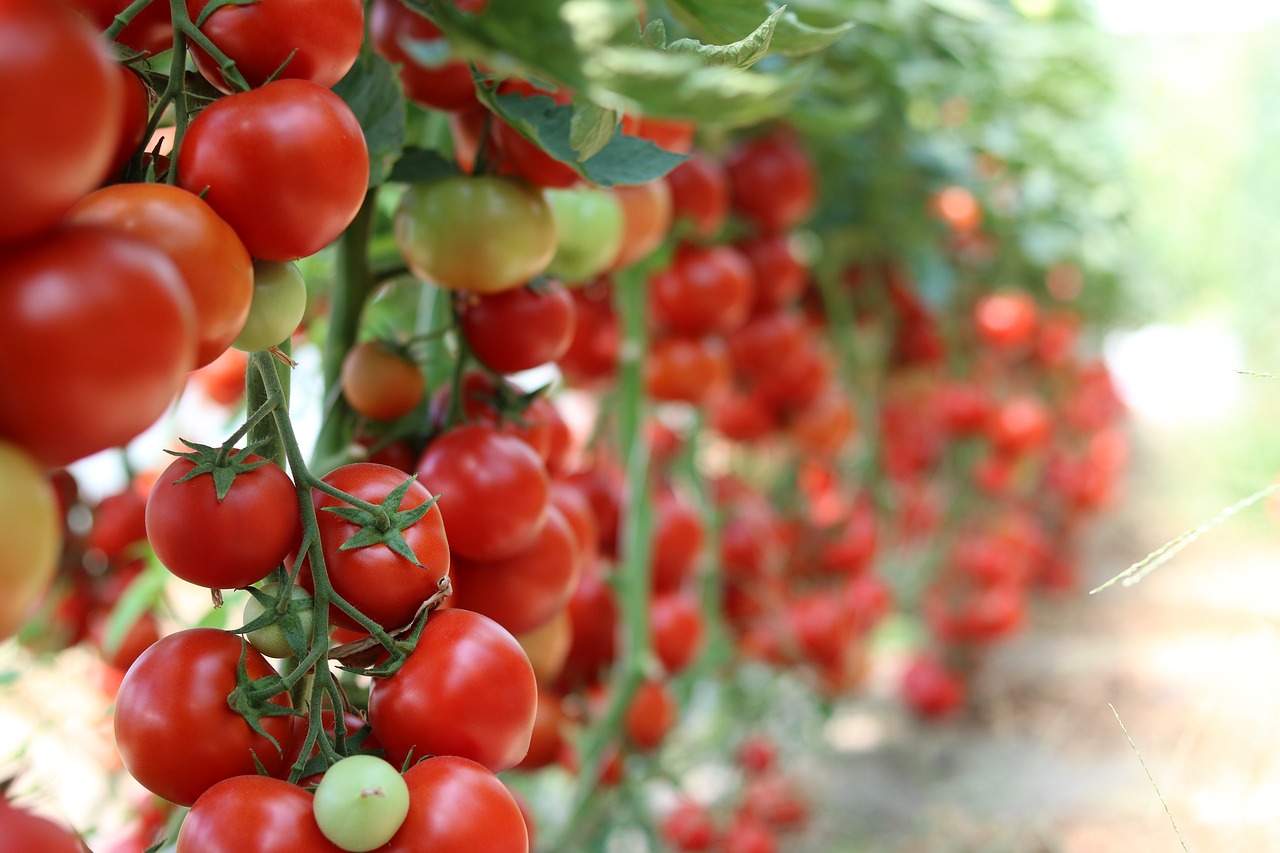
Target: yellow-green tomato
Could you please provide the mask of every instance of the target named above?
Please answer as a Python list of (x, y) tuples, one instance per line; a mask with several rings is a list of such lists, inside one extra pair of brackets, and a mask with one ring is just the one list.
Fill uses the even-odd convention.
[(556, 222), (541, 190), (519, 180), (493, 176), (458, 176), (409, 186), (392, 221), (397, 245), (408, 266), (415, 275), (449, 289), (477, 293), (493, 293), (519, 286), (545, 271), (557, 248)]
[(291, 336), (303, 319), (307, 302), (305, 281), (295, 265), (287, 262), (253, 261), (254, 283), (252, 300), (247, 321), (232, 345), (242, 351), (253, 352), (277, 346)]
[[(312, 599), (306, 590), (296, 585), (289, 590), (291, 599), (288, 611), (277, 622), (248, 632), (247, 640), (264, 656), (274, 658), (286, 658), (296, 654), (286, 638), (286, 625), (304, 642), (310, 637), (313, 622)], [(267, 605), (260, 604), (256, 598), (250, 597), (243, 609), (243, 624), (248, 625), (264, 613)], [(279, 598), (279, 589), (277, 584), (265, 584), (261, 591), (272, 598)]]
[(585, 283), (609, 267), (620, 250), (623, 233), (623, 214), (621, 205), (616, 196), (607, 190), (591, 187), (564, 189), (548, 189), (544, 191), (556, 222), (558, 237), (556, 253), (547, 269), (548, 274), (557, 277), (567, 284)]
[(403, 824), (409, 809), (409, 792), (407, 784), (397, 769), (385, 760), (372, 755), (353, 755), (340, 760), (326, 771), (315, 791), (313, 804), (316, 821), (321, 831), (333, 844), (351, 853), (361, 853), (374, 850), (386, 844)]
[(8, 442), (0, 441), (0, 542), (4, 543), (0, 551), (0, 641), (12, 636), (24, 622), (31, 608), (48, 586), (53, 576), (61, 545), (61, 524), (56, 496), (42, 469), (25, 451)]

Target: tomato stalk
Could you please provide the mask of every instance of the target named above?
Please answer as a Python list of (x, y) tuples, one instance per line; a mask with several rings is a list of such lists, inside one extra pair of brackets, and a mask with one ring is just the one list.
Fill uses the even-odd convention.
[(165, 2), (165, 0), (134, 0), (127, 7), (115, 16), (110, 26), (104, 32), (104, 38), (110, 41), (114, 41), (127, 25), (133, 21), (135, 17), (154, 2)]

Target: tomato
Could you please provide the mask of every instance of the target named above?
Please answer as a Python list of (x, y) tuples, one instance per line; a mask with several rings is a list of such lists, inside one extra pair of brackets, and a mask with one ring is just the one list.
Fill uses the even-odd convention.
[(728, 177), (722, 164), (704, 154), (697, 154), (678, 166), (665, 177), (671, 192), (674, 220), (688, 223), (694, 237), (709, 238), (718, 233), (727, 218), (730, 203)]
[[(117, 37), (119, 43), (136, 51), (157, 54), (167, 51), (173, 46), (173, 34), (170, 4), (164, 0), (154, 0), (136, 15)], [(114, 18), (131, 4), (131, 0), (67, 0), (68, 5), (81, 11), (99, 31), (104, 31), (112, 25)]]
[(749, 815), (743, 815), (736, 818), (723, 837), (719, 849), (720, 853), (775, 853), (778, 849), (776, 837), (771, 829)]
[(529, 547), (505, 559), (485, 561), (473, 561), (459, 556), (454, 558), (452, 568), (455, 591), (451, 605), (486, 615), (514, 634), (522, 634), (545, 624), (566, 605), (577, 583), (581, 570), (581, 557), (575, 534), (559, 510), (553, 506), (548, 508), (546, 522)]
[(316, 853), (342, 853), (343, 849), (329, 841), (320, 830), (313, 814), (313, 796), (308, 791), (282, 780), (254, 775), (243, 775), (227, 779), (212, 786), (196, 801), (182, 823), (177, 839), (176, 853), (293, 853), (304, 850)]
[(654, 400), (687, 402), (697, 405), (707, 402), (728, 388), (731, 369), (728, 354), (720, 339), (712, 337), (690, 338), (672, 336), (653, 340), (644, 362), (644, 379), (647, 392)]
[(562, 695), (552, 689), (543, 689), (540, 682), (536, 716), (528, 753), (517, 768), (523, 771), (533, 771), (556, 763), (565, 745), (563, 730), (566, 720)]
[(676, 720), (676, 708), (675, 701), (664, 681), (647, 680), (639, 686), (629, 705), (624, 718), (624, 729), (630, 741), (641, 751), (650, 751), (659, 746)]
[(253, 266), (253, 290), (249, 313), (239, 334), (231, 344), (241, 351), (252, 352), (277, 346), (290, 337), (301, 323), (305, 314), (307, 299), (306, 284), (295, 264), (264, 261), (254, 261)]
[[(249, 678), (260, 679), (276, 673), (267, 660), (237, 637), (220, 630), (199, 628), (181, 631), (161, 639), (139, 657), (122, 680), (115, 708), (115, 740), (125, 767), (136, 780), (153, 793), (178, 805), (191, 805), (214, 784), (230, 777), (256, 774), (255, 757), (271, 774), (281, 767), (290, 738), (289, 716), (263, 716), (259, 724), (276, 743), (253, 731), (248, 722), (228, 705), (228, 697), (236, 687), (237, 665), (242, 655)], [(292, 707), (287, 691), (269, 700), (282, 708)]]
[(544, 192), (556, 223), (558, 238), (556, 252), (546, 272), (571, 284), (584, 283), (608, 269), (620, 250), (623, 237), (623, 209), (616, 195), (605, 189), (584, 186), (570, 189), (549, 189)]
[(812, 211), (816, 198), (816, 181), (814, 167), (798, 137), (788, 129), (780, 127), (762, 135), (742, 140), (730, 150), (726, 158), (726, 168), (729, 176), (733, 209), (762, 231), (775, 233), (785, 231), (802, 223)]
[(754, 817), (766, 825), (780, 829), (793, 829), (802, 826), (807, 819), (809, 810), (805, 801), (786, 778), (776, 773), (764, 773), (749, 780), (741, 808), (742, 813)]
[[(497, 174), (510, 176), (524, 180), (537, 187), (565, 189), (579, 185), (583, 178), (568, 164), (553, 157), (500, 117), (494, 115), (489, 126), (490, 138), (494, 152), (493, 159)], [(511, 80), (500, 85), (498, 91), (503, 94)], [(533, 94), (542, 95), (547, 94), (531, 90)], [(567, 96), (562, 103), (569, 103)]]
[(786, 311), (765, 312), (753, 317), (745, 325), (726, 336), (734, 369), (745, 377), (758, 380), (778, 370), (779, 366), (795, 360), (806, 347), (806, 330), (802, 319), (798, 314)]
[(236, 406), (244, 400), (246, 389), (246, 379), (248, 363), (248, 354), (232, 347), (208, 365), (192, 372), (190, 376), (191, 384), (196, 387), (211, 401), (221, 406), (228, 407)]
[(712, 850), (715, 839), (715, 831), (711, 816), (706, 808), (691, 800), (685, 800), (678, 803), (662, 820), (659, 828), (662, 839), (674, 850), (686, 853)]
[(732, 331), (745, 323), (754, 297), (755, 282), (751, 267), (743, 255), (729, 246), (700, 246), (683, 242), (677, 248), (670, 267), (651, 278), (648, 294), (650, 311), (657, 326), (678, 334), (692, 337)]
[(651, 603), (649, 615), (653, 649), (668, 675), (675, 675), (689, 666), (700, 652), (703, 639), (703, 621), (697, 602), (691, 596), (678, 592), (671, 592), (655, 596)]
[(123, 122), (123, 81), (106, 45), (86, 22), (60, 4), (41, 0), (9, 0), (0, 11), (0, 114), (6, 117), (0, 125), (0, 186), (4, 186), (4, 203), (0, 210), (0, 245), (26, 238), (50, 227), (77, 199), (97, 186), (106, 176)]
[(575, 313), (574, 302), (564, 286), (553, 279), (546, 279), (535, 285), (516, 288), (463, 301), (460, 306), (461, 327), (473, 355), (485, 365), (501, 373), (513, 373), (533, 368), (559, 358), (568, 348), (573, 338)]
[[(468, 371), (463, 375), (461, 407), (463, 420), (469, 423), (489, 426), (502, 433), (518, 438), (535, 451), (540, 459), (545, 459), (551, 449), (553, 423), (559, 416), (544, 395), (528, 401), (523, 390), (505, 380), (483, 371)], [(428, 420), (435, 427), (443, 429), (447, 426), (452, 393), (452, 383), (445, 383), (433, 397), (428, 410)], [(409, 470), (414, 470), (411, 462)]]
[(549, 495), (550, 503), (563, 514), (576, 538), (583, 565), (589, 565), (594, 563), (599, 551), (599, 525), (592, 507), (586, 495), (581, 489), (560, 480), (552, 480)]
[(657, 497), (652, 546), (652, 584), (655, 592), (670, 592), (678, 589), (694, 567), (701, 551), (705, 535), (704, 526), (698, 511), (674, 492), (664, 491)]
[[(359, 533), (363, 526), (326, 510), (349, 506), (335, 497), (316, 491), (314, 497), (328, 578), (336, 593), (384, 628), (393, 629), (409, 624), (423, 602), (435, 594), (439, 580), (449, 572), (450, 557), (439, 505), (432, 505), (424, 516), (401, 531), (404, 541), (420, 561), (418, 566), (380, 542), (346, 550), (340, 547)], [(408, 478), (401, 470), (373, 463), (354, 463), (337, 468), (322, 479), (330, 485), (367, 502), (379, 505)], [(409, 511), (433, 499), (422, 481), (413, 481), (398, 506), (385, 507), (389, 513)], [(359, 624), (337, 608), (329, 611), (333, 624), (356, 630)], [(315, 591), (309, 561), (298, 578), (308, 591)]]
[[(294, 484), (281, 467), (268, 463), (237, 475), (225, 496), (219, 499), (213, 473), (204, 473), (184, 480), (196, 467), (190, 459), (176, 458), (159, 477), (146, 504), (146, 533), (160, 561), (176, 576), (199, 586), (221, 589), (245, 587), (260, 581), (285, 559), (291, 548), (296, 548), (302, 533)], [(232, 453), (244, 464), (266, 461), (253, 453), (240, 460), (238, 451)]]
[[(275, 75), (280, 79), (302, 79), (330, 88), (343, 78), (358, 57), (364, 33), (364, 12), (361, 0), (328, 0), (320, 4), (312, 0), (260, 0), (248, 5), (225, 5), (213, 12), (201, 25), (201, 31), (232, 60), (251, 88), (261, 86)], [(217, 88), (226, 93), (232, 91), (212, 57), (197, 45), (191, 44), (191, 54), (200, 73)], [(212, 0), (185, 0), (191, 21), (196, 21)]]
[(560, 678), (562, 684), (569, 686), (596, 682), (603, 668), (613, 662), (617, 647), (618, 604), (612, 588), (606, 579), (602, 562), (586, 567), (567, 608), (571, 623), (571, 643)]
[(980, 298), (974, 308), (974, 321), (976, 330), (980, 338), (991, 346), (1003, 349), (1011, 349), (1030, 345), (1035, 334), (1038, 321), (1038, 308), (1030, 294), (1022, 291), (988, 293)]
[(411, 754), (415, 759), (432, 755), (462, 756), (497, 772), (517, 765), (527, 753), (536, 713), (537, 693), (532, 665), (516, 640), (496, 622), (472, 611), (449, 609), (432, 614), (413, 652), (394, 675), (374, 681), (369, 700), (369, 720), (392, 762), (401, 766)]
[(370, 755), (352, 755), (339, 760), (326, 771), (314, 793), (313, 805), (316, 822), (324, 836), (344, 850), (359, 853), (373, 850), (387, 843), (403, 824), (410, 807), (408, 786), (398, 770), (383, 759)]
[(233, 229), (194, 193), (164, 184), (120, 184), (98, 190), (78, 202), (66, 216), (70, 223), (98, 226), (131, 236), (163, 252), (179, 268), (195, 308), (198, 339), (195, 368), (206, 365), (227, 349), (245, 325), (253, 295), (253, 265), (248, 253)]
[(693, 121), (680, 119), (665, 119), (627, 114), (622, 117), (620, 128), (622, 134), (646, 139), (663, 149), (677, 153), (688, 154), (692, 149), (696, 126)]
[(108, 176), (120, 176), (144, 140), (148, 124), (150, 105), (150, 96), (148, 88), (140, 77), (126, 66), (119, 65), (119, 75), (122, 80), (122, 120), (115, 150), (107, 171)]
[(963, 233), (971, 233), (977, 230), (982, 223), (983, 215), (982, 207), (972, 192), (964, 187), (953, 185), (944, 188), (932, 196), (929, 203), (930, 212), (955, 231)]
[(620, 250), (610, 266), (611, 270), (625, 268), (646, 257), (658, 248), (670, 229), (672, 218), (672, 204), (670, 186), (663, 180), (659, 179), (643, 184), (628, 186), (615, 186), (611, 190), (621, 205), (623, 214), (623, 233)]
[(910, 661), (902, 676), (901, 691), (903, 699), (910, 709), (920, 716), (929, 719), (946, 717), (954, 714), (965, 704), (967, 694), (965, 683), (959, 675), (951, 671), (935, 658), (925, 655), (919, 655)]
[(836, 388), (831, 388), (797, 411), (791, 423), (791, 435), (801, 452), (811, 457), (828, 458), (836, 456), (846, 445), (854, 433), (857, 425), (857, 414), (846, 393)]
[(755, 284), (753, 311), (758, 313), (775, 309), (793, 301), (802, 294), (808, 281), (807, 271), (795, 255), (789, 238), (783, 234), (757, 234), (739, 241), (734, 245), (744, 255), (751, 267)]
[(369, 177), (369, 155), (359, 121), (339, 96), (311, 81), (286, 79), (270, 82), (257, 89), (227, 96), (206, 107), (189, 126), (177, 159), (179, 185), (195, 193), (202, 193), (211, 207), (233, 227), (254, 259), (288, 261), (314, 254), (338, 236), (352, 222), (364, 199)]
[(30, 610), (52, 581), (62, 543), (62, 521), (55, 492), (36, 462), (19, 448), (0, 440), (0, 537), (6, 543), (0, 561), (0, 641), (12, 636), (24, 624)]
[(94, 228), (78, 227), (59, 230), (25, 247), (0, 254), (0, 402), (0, 435), (23, 446), (43, 465), (63, 465), (100, 450), (125, 444), (152, 424), (165, 411), (192, 366), (195, 348), (193, 307), (179, 271), (163, 254), (130, 238)]
[(85, 542), (87, 548), (102, 551), (102, 556), (109, 560), (120, 558), (129, 547), (146, 540), (145, 512), (147, 490), (136, 482), (127, 485), (123, 491), (104, 497), (93, 510), (93, 525)]
[(405, 50), (407, 44), (426, 43), (433, 50), (448, 44), (441, 32), (432, 22), (408, 8), (401, 0), (374, 0), (368, 18), (370, 40), (376, 53), (399, 67), (399, 75), (407, 98), (420, 106), (447, 111), (457, 111), (477, 106), (474, 83), (468, 63), (451, 59), (438, 66), (420, 64)]
[(620, 322), (613, 304), (612, 287), (602, 280), (594, 284), (571, 291), (575, 307), (575, 323), (573, 336), (565, 352), (557, 361), (558, 366), (570, 382), (576, 385), (592, 386), (611, 379), (616, 373), (621, 336)]
[(488, 853), (529, 853), (529, 840), (524, 818), (514, 797), (499, 779), (479, 764), (460, 757), (441, 755), (420, 762), (404, 774), (410, 796), (409, 812), (402, 827), (385, 848), (386, 853), (422, 853), (426, 851), (484, 851)]
[(711, 424), (715, 430), (731, 441), (748, 442), (760, 440), (770, 435), (778, 425), (771, 409), (758, 394), (751, 391), (735, 388), (713, 401), (711, 411)]
[(772, 769), (776, 766), (778, 759), (778, 745), (771, 739), (762, 735), (753, 735), (743, 740), (738, 749), (736, 756), (737, 762), (748, 775), (759, 775)]
[(513, 556), (531, 545), (546, 522), (549, 482), (540, 458), (525, 442), (487, 426), (474, 424), (456, 427), (428, 444), (417, 469), (421, 481), (442, 495), (440, 504), (452, 552), (474, 560), (495, 560)]
[(1021, 394), (1009, 398), (996, 405), (989, 415), (986, 431), (992, 445), (999, 453), (1010, 454), (1024, 453), (1043, 447), (1050, 439), (1054, 425), (1053, 416), (1045, 402), (1033, 394)]
[(425, 377), (417, 364), (407, 358), (384, 341), (359, 342), (346, 353), (341, 368), (341, 385), (344, 398), (359, 415), (375, 420), (394, 420), (410, 413), (419, 405), (425, 394)]
[(541, 685), (554, 683), (563, 669), (571, 643), (571, 621), (567, 606), (539, 627), (515, 637), (526, 653), (534, 670), (537, 682)]
[[(283, 628), (277, 623), (248, 632), (245, 637), (262, 655), (272, 658), (287, 658), (296, 654), (287, 639)], [(312, 599), (306, 590), (295, 584), (290, 587), (290, 600), (289, 609), (296, 619), (301, 635), (310, 640), (313, 620)], [(263, 614), (268, 606), (260, 603), (256, 598), (251, 597), (246, 601), (241, 620), (246, 626)], [(279, 584), (267, 584), (262, 587), (262, 593), (272, 597), (278, 597), (280, 593)]]
[(409, 186), (394, 217), (395, 241), (414, 275), (447, 288), (477, 293), (492, 293), (516, 287), (544, 271), (554, 255), (557, 241), (555, 220), (540, 190), (507, 177), (459, 177)]
[(0, 853), (81, 853), (85, 849), (80, 840), (70, 829), (49, 819), (14, 805), (6, 796), (0, 795)]

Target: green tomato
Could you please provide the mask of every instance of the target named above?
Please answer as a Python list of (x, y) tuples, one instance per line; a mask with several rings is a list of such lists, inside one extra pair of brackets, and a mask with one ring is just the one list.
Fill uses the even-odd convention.
[[(313, 622), (312, 599), (306, 590), (296, 585), (290, 589), (291, 601), (289, 611), (277, 622), (250, 632), (247, 636), (248, 641), (264, 656), (274, 658), (286, 658), (295, 654), (286, 637), (284, 623), (291, 623), (291, 627), (304, 641), (310, 638)], [(248, 624), (265, 612), (265, 607), (251, 596), (246, 603), (243, 612), (244, 625)], [(260, 589), (269, 596), (278, 598), (279, 590), (278, 584), (266, 584)]]
[(524, 182), (504, 177), (483, 176), (477, 177), (460, 176), (409, 186), (392, 221), (397, 245), (412, 273), (448, 289), (485, 294), (514, 288), (545, 271), (555, 252), (557, 240), (556, 224), (542, 191)]
[(232, 344), (235, 348), (248, 352), (263, 350), (278, 345), (291, 336), (303, 319), (307, 301), (306, 285), (296, 265), (286, 262), (253, 261), (254, 285), (249, 315), (243, 328)]
[(623, 211), (617, 197), (607, 190), (589, 187), (567, 189), (548, 189), (544, 191), (556, 222), (559, 239), (555, 255), (547, 269), (548, 274), (559, 278), (567, 284), (585, 283), (607, 269), (618, 255), (623, 235)]
[(375, 850), (388, 842), (404, 822), (409, 810), (409, 791), (405, 780), (393, 765), (376, 756), (359, 754), (341, 759), (326, 771), (315, 791), (313, 805), (316, 821), (321, 831), (333, 844), (352, 853)]

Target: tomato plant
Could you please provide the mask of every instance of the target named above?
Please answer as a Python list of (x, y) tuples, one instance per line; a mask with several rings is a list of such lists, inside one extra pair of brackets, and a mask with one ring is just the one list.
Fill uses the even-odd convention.
[(313, 795), (301, 788), (281, 780), (249, 774), (235, 776), (212, 785), (195, 801), (178, 834), (176, 850), (183, 853), (282, 853), (306, 849), (318, 853), (336, 853), (345, 849), (331, 842), (320, 830), (313, 812)]

